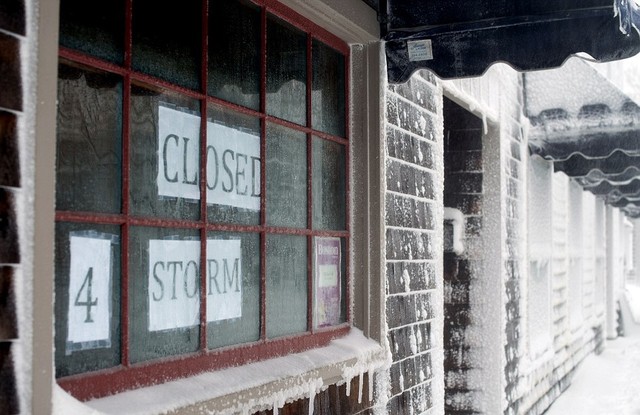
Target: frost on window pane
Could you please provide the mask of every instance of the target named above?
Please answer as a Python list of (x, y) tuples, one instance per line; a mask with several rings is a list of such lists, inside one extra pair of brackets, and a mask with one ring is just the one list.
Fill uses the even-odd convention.
[(259, 94), (260, 82), (260, 12), (258, 8), (245, 1), (216, 1), (210, 3), (209, 20), (209, 28), (208, 93), (219, 98), (241, 105), (255, 109), (259, 109), (260, 98)]
[(269, 125), (267, 131), (266, 156), (266, 168), (267, 224), (272, 226), (295, 227), (306, 227), (307, 221), (307, 188), (306, 137), (304, 133), (274, 125)]
[[(120, 362), (120, 231), (118, 226), (58, 222), (56, 226), (55, 255), (55, 356), (56, 376), (60, 377), (117, 366)], [(88, 255), (86, 250), (91, 250), (92, 254)]]
[(199, 298), (200, 276), (200, 246), (199, 231), (142, 227), (132, 227), (130, 231), (129, 258), (129, 314), (130, 358), (133, 363), (174, 355), (183, 354), (196, 351), (199, 346), (199, 327), (200, 311)]
[(267, 270), (266, 317), (267, 337), (271, 338), (290, 334), (303, 332), (307, 330), (307, 243), (307, 237), (287, 235), (267, 235), (267, 251), (266, 266)]
[(312, 125), (315, 129), (339, 136), (345, 136), (345, 59), (343, 55), (314, 39), (312, 52), (313, 60), (312, 101)]
[(199, 186), (200, 122), (199, 101), (140, 86), (133, 85), (131, 94), (130, 161), (130, 211), (135, 215), (182, 219), (199, 219), (200, 184)]
[(59, 68), (58, 93), (56, 179), (56, 210), (87, 211), (113, 213), (121, 212), (121, 199), (122, 79), (115, 75), (61, 64)]
[(211, 107), (209, 111), (207, 127), (207, 199), (208, 221), (213, 222), (218, 222), (248, 224), (258, 224), (260, 217), (260, 124), (258, 119), (218, 107)]
[(344, 230), (346, 226), (346, 157), (344, 145), (314, 137), (313, 142), (313, 222), (315, 229), (323, 229)]
[(202, 14), (201, 1), (186, 1), (181, 3), (179, 7), (174, 7), (166, 3), (160, 3), (150, 0), (137, 0), (133, 2), (132, 43), (132, 65), (133, 69), (191, 89), (200, 89), (202, 31), (201, 30)]
[(267, 86), (266, 109), (268, 114), (302, 125), (306, 125), (306, 75), (307, 71), (306, 66), (307, 58), (306, 35), (288, 24), (269, 15), (267, 26)]
[(118, 63), (123, 62), (125, 0), (115, 0), (107, 2), (89, 2), (82, 0), (63, 0), (60, 4), (60, 45), (72, 49), (87, 53), (96, 57)]
[(210, 233), (208, 237), (207, 266), (206, 280), (207, 284), (207, 292), (208, 348), (214, 348), (254, 341), (258, 341), (260, 334), (260, 261), (259, 234), (243, 234), (221, 233)]

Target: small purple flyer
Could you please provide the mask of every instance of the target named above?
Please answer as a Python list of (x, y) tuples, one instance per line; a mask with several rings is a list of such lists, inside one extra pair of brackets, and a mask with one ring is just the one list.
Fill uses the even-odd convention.
[(315, 237), (315, 259), (314, 263), (315, 275), (315, 304), (314, 317), (315, 327), (324, 327), (340, 324), (341, 304), (341, 240), (337, 237)]

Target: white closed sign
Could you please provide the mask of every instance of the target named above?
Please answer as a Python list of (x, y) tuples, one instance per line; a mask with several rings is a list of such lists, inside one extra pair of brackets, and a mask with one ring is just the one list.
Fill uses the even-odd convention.
[[(207, 122), (206, 171), (206, 187), (207, 203), (242, 208), (255, 211), (260, 210), (260, 138), (256, 135), (217, 123)], [(200, 117), (160, 105), (157, 113), (159, 117), (158, 140), (158, 172), (157, 176), (158, 192), (159, 196), (176, 197), (195, 200), (200, 199), (199, 169), (200, 139)]]

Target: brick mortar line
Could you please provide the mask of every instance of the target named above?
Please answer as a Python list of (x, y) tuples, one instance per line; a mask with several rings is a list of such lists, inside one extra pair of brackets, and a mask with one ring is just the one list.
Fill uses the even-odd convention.
[(439, 290), (438, 288), (434, 288), (432, 289), (420, 290), (404, 292), (391, 293), (387, 293), (386, 296), (389, 297), (408, 297), (413, 295), (437, 293)]
[(401, 164), (409, 166), (421, 171), (430, 173), (437, 174), (437, 170), (419, 165), (396, 157), (387, 155), (387, 159), (399, 162)]
[(397, 191), (386, 189), (385, 188), (385, 193), (402, 196), (409, 198), (411, 198), (422, 202), (435, 204), (437, 201), (433, 199), (425, 198), (403, 193)]
[(433, 146), (437, 144), (435, 141), (425, 137), (419, 135), (408, 130), (403, 129), (403, 128), (388, 121), (385, 124), (390, 127), (398, 131), (400, 131), (410, 136)]
[(436, 117), (437, 113), (430, 110), (421, 106), (419, 105), (421, 104), (416, 103), (405, 97), (393, 91), (389, 91), (389, 95), (394, 95), (399, 99), (409, 104), (420, 111), (428, 114), (429, 115)]

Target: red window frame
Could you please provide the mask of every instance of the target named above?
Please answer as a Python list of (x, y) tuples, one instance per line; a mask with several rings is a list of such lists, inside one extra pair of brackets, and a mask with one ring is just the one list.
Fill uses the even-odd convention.
[[(125, 6), (125, 51), (123, 65), (117, 65), (68, 48), (60, 47), (58, 55), (61, 59), (122, 76), (124, 85), (122, 116), (122, 209), (120, 214), (102, 214), (93, 212), (55, 211), (55, 220), (74, 223), (119, 225), (121, 230), (120, 322), (121, 328), (121, 364), (114, 368), (57, 378), (59, 385), (78, 399), (85, 400), (106, 396), (126, 390), (147, 386), (204, 372), (297, 352), (327, 344), (330, 340), (348, 334), (352, 319), (349, 304), (351, 295), (348, 281), (345, 296), (347, 307), (346, 322), (329, 328), (313, 328), (313, 238), (320, 236), (344, 238), (345, 243), (346, 279), (350, 274), (349, 251), (350, 232), (349, 219), (350, 204), (349, 199), (349, 68), (350, 48), (344, 41), (275, 0), (251, 0), (261, 11), (260, 107), (258, 111), (247, 108), (207, 95), (208, 35), (208, 0), (202, 0), (202, 29), (201, 83), (199, 92), (132, 70), (132, 0), (127, 0)], [(202, 114), (207, 114), (207, 108), (212, 104), (258, 118), (261, 129), (261, 156), (265, 155), (267, 123), (277, 124), (307, 134), (307, 227), (302, 229), (275, 227), (266, 225), (266, 162), (261, 163), (260, 225), (242, 225), (211, 223), (207, 221), (206, 174), (206, 116), (201, 117), (200, 140), (200, 220), (181, 220), (134, 216), (130, 213), (129, 198), (129, 162), (131, 85), (133, 81), (140, 81), (199, 100)], [(131, 226), (148, 226), (199, 230), (201, 246), (201, 269), (205, 269), (207, 232), (214, 231), (251, 232), (260, 234), (260, 291), (261, 295), (260, 340), (253, 343), (236, 345), (214, 350), (207, 350), (206, 290), (200, 290), (200, 346), (198, 352), (169, 357), (154, 361), (132, 364), (129, 359), (129, 257), (129, 232)], [(266, 234), (283, 234), (307, 236), (307, 292), (307, 332), (269, 340), (266, 335)], [(268, 15), (276, 16), (304, 31), (307, 38), (306, 125), (300, 125), (266, 114), (266, 35)], [(346, 158), (346, 229), (337, 231), (313, 229), (313, 193), (311, 188), (313, 167), (312, 152), (312, 140), (314, 136), (344, 145)], [(312, 39), (319, 40), (345, 56), (345, 137), (340, 137), (311, 128), (312, 60)], [(200, 274), (200, 286), (205, 287), (205, 272)]]

